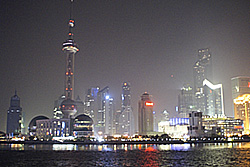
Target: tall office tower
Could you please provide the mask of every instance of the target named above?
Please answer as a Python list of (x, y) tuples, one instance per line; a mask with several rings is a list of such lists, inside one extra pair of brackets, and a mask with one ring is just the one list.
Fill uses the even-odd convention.
[(72, 30), (74, 26), (75, 21), (72, 18), (72, 12), (73, 4), (73, 0), (71, 1), (70, 10), (70, 17), (68, 25), (69, 27), (68, 39), (63, 43), (63, 47), (62, 49), (66, 55), (66, 63), (65, 82), (65, 100), (62, 102), (61, 107), (61, 111), (62, 111), (64, 115), (63, 118), (73, 118), (76, 113), (77, 112), (76, 107), (74, 100), (74, 67), (75, 55), (79, 50), (76, 43), (73, 38), (73, 34)]
[(141, 100), (139, 101), (138, 116), (138, 121), (139, 135), (148, 135), (152, 133), (153, 131), (153, 108), (154, 104), (151, 100), (149, 94), (145, 92), (141, 97)]
[(7, 131), (6, 131), (9, 136), (16, 136), (21, 134), (21, 131), (23, 127), (22, 109), (20, 106), (20, 99), (17, 95), (17, 93), (15, 90), (15, 95), (11, 97), (9, 111), (8, 109), (7, 118)]
[(97, 121), (98, 106), (97, 105), (97, 98), (99, 90), (99, 87), (94, 87), (89, 89), (88, 89), (86, 93), (84, 104), (84, 114), (89, 115), (93, 120), (95, 125)]
[(194, 91), (196, 106), (195, 104), (196, 110), (203, 112), (206, 110), (205, 101), (206, 101), (204, 91), (203, 83), (204, 79), (207, 79), (212, 80), (212, 58), (208, 48), (204, 49), (202, 49), (198, 50), (198, 59), (193, 67), (194, 81)]
[[(232, 100), (235, 101), (235, 99), (237, 99), (246, 94), (250, 94), (250, 77), (244, 76), (239, 76), (237, 77), (231, 78), (232, 94)], [(242, 104), (240, 103), (236, 105), (235, 102), (234, 102), (234, 106), (238, 106), (236, 107), (234, 107), (234, 115), (236, 119), (239, 118), (237, 119), (247, 120), (245, 119), (245, 115), (244, 113), (242, 114), (245, 110), (245, 105), (243, 102)], [(244, 123), (246, 122), (245, 120)]]
[(113, 121), (114, 130), (114, 134), (120, 134), (120, 123), (119, 125), (120, 120), (121, 110), (116, 110), (114, 113), (114, 119), (113, 117), (114, 123)]
[(223, 91), (222, 84), (219, 84), (215, 85), (210, 82), (206, 78), (203, 82), (205, 98), (205, 104), (206, 108), (204, 112), (203, 111), (203, 115), (208, 115), (211, 117), (217, 118), (221, 118), (225, 116), (224, 109)]
[(237, 76), (239, 77), (235, 77), (231, 79), (232, 93), (232, 100), (236, 99), (237, 97), (242, 95), (245, 94), (250, 94), (250, 77), (244, 76)]
[(109, 88), (107, 85), (105, 88), (101, 89), (98, 93), (97, 101), (98, 105), (98, 106), (97, 121), (94, 126), (95, 130), (96, 133), (97, 131), (99, 135), (103, 135), (107, 132), (104, 131), (106, 130), (105, 127), (107, 124), (107, 120), (106, 122), (108, 111), (108, 102), (110, 97), (109, 94)]
[(193, 89), (192, 88), (189, 84), (185, 84), (183, 87), (182, 89), (181, 87), (181, 92), (178, 96), (178, 113), (181, 118), (187, 118), (189, 117), (189, 113), (194, 109), (194, 102), (195, 102)]
[(119, 122), (120, 130), (120, 134), (125, 135), (133, 135), (133, 124), (134, 126), (133, 119), (133, 114), (131, 104), (131, 98), (130, 87), (130, 83), (126, 82), (125, 81), (122, 85), (122, 91), (121, 98), (122, 102), (121, 106), (121, 110)]
[(245, 94), (241, 95), (234, 99), (234, 113), (235, 119), (239, 119), (243, 120), (244, 124), (244, 134), (249, 134), (250, 132), (249, 122), (250, 107), (249, 102), (250, 104), (250, 94)]
[(105, 114), (105, 134), (110, 135), (108, 136), (113, 136), (115, 133), (115, 126), (114, 124), (115, 120), (114, 122), (115, 108), (114, 99), (111, 97), (109, 97), (106, 102), (107, 102), (107, 106)]

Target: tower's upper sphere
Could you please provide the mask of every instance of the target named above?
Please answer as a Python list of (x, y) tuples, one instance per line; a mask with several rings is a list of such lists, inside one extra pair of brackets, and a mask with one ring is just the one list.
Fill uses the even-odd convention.
[(73, 28), (74, 27), (74, 23), (75, 21), (71, 19), (69, 22), (69, 27)]

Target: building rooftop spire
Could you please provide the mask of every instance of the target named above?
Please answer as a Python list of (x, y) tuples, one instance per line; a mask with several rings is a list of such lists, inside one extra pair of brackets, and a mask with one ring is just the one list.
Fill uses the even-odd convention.
[(69, 24), (68, 23), (69, 27), (69, 31), (68, 36), (69, 34), (69, 39), (73, 39), (73, 34), (72, 29), (74, 26), (75, 22), (72, 15), (73, 7), (73, 0), (70, 0), (71, 4), (70, 5), (70, 11)]

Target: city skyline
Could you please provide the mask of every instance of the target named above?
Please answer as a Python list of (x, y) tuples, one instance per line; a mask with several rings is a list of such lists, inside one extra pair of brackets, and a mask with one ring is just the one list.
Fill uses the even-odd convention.
[[(110, 94), (116, 100), (120, 100), (121, 84), (126, 81), (130, 82), (132, 90), (131, 95), (132, 108), (137, 112), (139, 96), (146, 91), (153, 95), (152, 100), (155, 104), (154, 110), (159, 113), (166, 109), (174, 116), (174, 110), (177, 105), (178, 95), (184, 83), (193, 83), (192, 67), (196, 60), (198, 48), (209, 48), (213, 58), (214, 83), (222, 83), (224, 88), (225, 104), (225, 114), (233, 117), (231, 78), (237, 76), (250, 76), (249, 58), (250, 48), (249, 30), (250, 24), (248, 7), (250, 2), (246, 1), (237, 2), (233, 1), (208, 2), (192, 1), (149, 1), (145, 2), (135, 1), (100, 2), (94, 1), (75, 1), (73, 17), (76, 21), (77, 28), (75, 30), (76, 38), (80, 51), (76, 56), (75, 75), (75, 99), (78, 95), (83, 99), (88, 88), (95, 86), (103, 87), (107, 85), (110, 87)], [(67, 30), (65, 26), (69, 17), (69, 5), (67, 0), (50, 2), (38, 1), (31, 1), (17, 2), (1, 1), (1, 10), (0, 14), (3, 25), (1, 32), (1, 74), (3, 78), (1, 82), (2, 97), (0, 101), (1, 115), (0, 131), (5, 131), (9, 99), (16, 89), (21, 100), (21, 106), (25, 115), (26, 126), (31, 119), (38, 115), (53, 116), (53, 102), (63, 93), (65, 61), (65, 57), (61, 49), (61, 42), (65, 41)]]

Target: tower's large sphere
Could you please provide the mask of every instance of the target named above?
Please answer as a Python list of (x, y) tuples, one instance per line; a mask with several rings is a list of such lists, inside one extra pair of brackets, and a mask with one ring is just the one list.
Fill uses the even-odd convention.
[(61, 110), (64, 115), (63, 119), (64, 118), (73, 118), (74, 116), (77, 112), (76, 105), (74, 101), (75, 100), (68, 99), (64, 100), (61, 104)]

